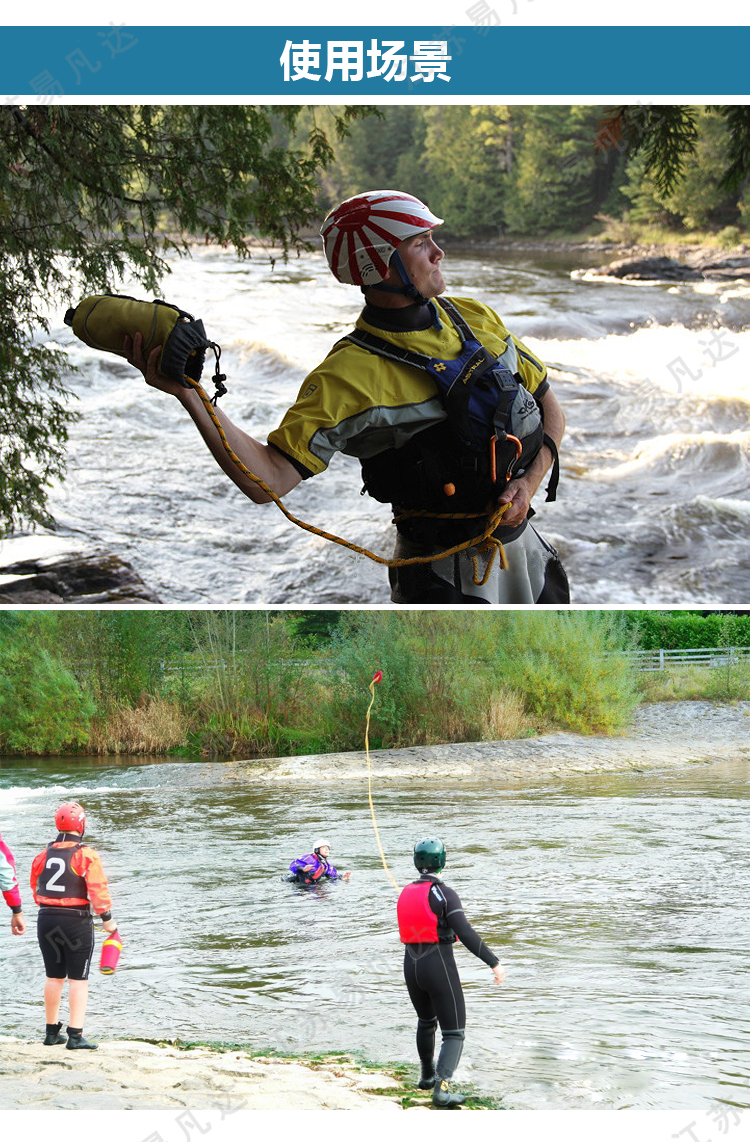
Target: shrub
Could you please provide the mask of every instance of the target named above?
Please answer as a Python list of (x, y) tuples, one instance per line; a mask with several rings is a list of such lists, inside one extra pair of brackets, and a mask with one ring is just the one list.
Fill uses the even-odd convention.
[(73, 675), (56, 661), (35, 639), (6, 648), (3, 657), (3, 671), (0, 677), (0, 747), (10, 753), (25, 755), (55, 754), (83, 745), (87, 739), (90, 721), (95, 709), (92, 699), (85, 695)]

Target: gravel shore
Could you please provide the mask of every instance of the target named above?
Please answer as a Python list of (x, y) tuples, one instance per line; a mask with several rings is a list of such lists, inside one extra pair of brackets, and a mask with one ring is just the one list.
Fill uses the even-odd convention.
[[(626, 735), (615, 737), (558, 732), (525, 739), (496, 742), (455, 743), (390, 750), (371, 751), (371, 759), (378, 781), (423, 778), (481, 779), (486, 782), (514, 780), (525, 781), (576, 774), (664, 768), (732, 759), (750, 759), (750, 700), (727, 706), (704, 701), (645, 704), (636, 711), (632, 729)], [(351, 752), (234, 762), (236, 769), (254, 779), (271, 781), (300, 780), (359, 780), (368, 775), (364, 751)]]

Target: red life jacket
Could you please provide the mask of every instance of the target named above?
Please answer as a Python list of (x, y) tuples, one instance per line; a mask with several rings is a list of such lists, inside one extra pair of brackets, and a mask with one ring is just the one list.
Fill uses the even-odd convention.
[(305, 874), (305, 883), (309, 883), (317, 881), (321, 877), (322, 877), (326, 869), (326, 865), (320, 862), (320, 858), (318, 858), (319, 863), (317, 869), (311, 871)]
[(437, 917), (430, 907), (428, 896), (433, 885), (431, 881), (419, 881), (406, 885), (400, 894), (397, 904), (397, 913), (400, 939), (402, 943), (438, 943)]

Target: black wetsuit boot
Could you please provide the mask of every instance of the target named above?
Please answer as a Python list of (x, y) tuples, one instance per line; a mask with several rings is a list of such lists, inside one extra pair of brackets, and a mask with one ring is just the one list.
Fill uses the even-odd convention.
[(418, 1019), (416, 1042), (421, 1068), (421, 1074), (418, 1089), (428, 1090), (434, 1087), (436, 1081), (434, 1059), (434, 1053), (437, 1022), (437, 1018), (430, 1020)]
[(54, 1024), (46, 1024), (46, 1035), (44, 1041), (44, 1045), (63, 1045), (66, 1041), (65, 1036), (60, 1033), (62, 1025), (61, 1021)]
[(435, 1109), (452, 1109), (465, 1102), (465, 1096), (450, 1092), (450, 1081), (459, 1062), (462, 1053), (464, 1037), (464, 1030), (443, 1031), (443, 1040), (436, 1068), (436, 1081), (433, 1092), (432, 1104)]
[(83, 1037), (82, 1028), (71, 1028), (69, 1025), (66, 1029), (68, 1034), (67, 1049), (97, 1049), (99, 1045), (90, 1043)]

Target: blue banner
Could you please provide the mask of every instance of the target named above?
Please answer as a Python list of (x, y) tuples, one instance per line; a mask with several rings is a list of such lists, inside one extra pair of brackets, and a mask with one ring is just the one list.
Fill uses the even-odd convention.
[(748, 94), (747, 61), (750, 56), (750, 27), (517, 27), (474, 25), (443, 28), (253, 27), (111, 27), (7, 27), (3, 29), (2, 97), (23, 100), (105, 96), (138, 99), (209, 97), (237, 99), (285, 96), (296, 102), (344, 102), (351, 96), (425, 102), (456, 97), (501, 100), (505, 97), (642, 95), (699, 99), (706, 96), (744, 96)]

